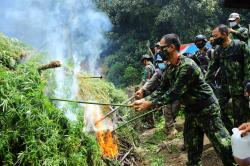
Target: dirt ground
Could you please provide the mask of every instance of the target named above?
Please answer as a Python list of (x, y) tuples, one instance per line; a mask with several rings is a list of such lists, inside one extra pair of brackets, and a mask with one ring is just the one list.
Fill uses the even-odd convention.
[[(183, 126), (183, 120), (179, 119), (178, 118), (176, 127), (179, 132), (176, 136), (175, 138), (170, 138), (165, 135), (163, 131), (163, 125), (161, 124), (156, 127), (156, 128), (149, 130), (144, 131), (141, 135), (140, 138), (141, 142), (139, 147), (137, 151), (143, 156), (144, 156), (144, 162), (140, 165), (159, 166), (185, 166), (185, 164), (187, 160), (187, 155), (186, 151), (181, 151), (180, 147), (183, 143), (183, 138), (182, 134)], [(223, 166), (222, 162), (221, 162), (213, 148), (207, 137), (205, 135), (204, 140), (204, 145), (203, 154), (202, 158), (203, 166)]]

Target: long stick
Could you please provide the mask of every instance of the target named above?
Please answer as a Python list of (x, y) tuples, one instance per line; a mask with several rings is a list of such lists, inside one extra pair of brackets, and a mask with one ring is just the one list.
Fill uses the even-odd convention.
[(76, 103), (88, 104), (99, 105), (108, 105), (112, 106), (127, 107), (132, 107), (132, 105), (117, 104), (105, 103), (92, 102), (86, 101), (82, 101), (70, 100), (64, 99), (50, 98), (50, 100), (57, 101), (71, 102)]
[(148, 39), (146, 45), (150, 53), (151, 57), (155, 56), (154, 55), (151, 49), (150, 48), (150, 43)]
[(141, 115), (137, 116), (126, 122), (119, 126), (115, 129), (111, 132), (113, 132), (121, 128), (129, 123), (130, 123), (144, 116), (156, 111), (156, 109), (149, 111)]
[[(95, 125), (96, 125), (100, 122), (102, 121), (115, 112), (119, 110), (118, 109), (121, 107), (119, 106), (109, 112), (107, 114), (97, 121), (96, 121)], [(122, 103), (122, 104), (126, 104), (127, 103), (133, 99), (134, 99), (135, 96), (130, 97), (128, 100), (127, 100)]]
[(94, 78), (102, 79), (104, 77), (100, 76), (82, 76), (79, 78), (88, 79), (96, 79)]

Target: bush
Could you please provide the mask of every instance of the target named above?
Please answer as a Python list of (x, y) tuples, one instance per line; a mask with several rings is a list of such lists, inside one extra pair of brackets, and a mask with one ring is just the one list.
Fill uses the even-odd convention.
[(5, 37), (0, 36), (0, 122), (0, 164), (3, 165), (84, 165), (104, 165), (101, 159), (101, 153), (97, 144), (97, 143), (93, 137), (83, 132), (83, 124), (82, 120), (73, 123), (68, 120), (63, 111), (56, 108), (44, 94), (45, 83), (41, 78), (37, 70), (37, 65), (30, 63), (19, 65), (9, 66), (10, 59), (18, 60), (18, 56), (27, 48), (22, 48), (20, 43), (14, 43)]

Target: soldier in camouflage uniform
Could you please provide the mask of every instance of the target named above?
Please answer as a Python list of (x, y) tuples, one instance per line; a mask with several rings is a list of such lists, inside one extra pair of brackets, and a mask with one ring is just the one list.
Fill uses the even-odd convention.
[(188, 108), (186, 113), (185, 120), (188, 125), (187, 135), (188, 141), (187, 139), (188, 160), (187, 165), (192, 166), (201, 166), (201, 158), (203, 146), (203, 141), (204, 133), (208, 136), (220, 158), (221, 158), (225, 166), (232, 166), (234, 161), (232, 155), (230, 139), (230, 136), (223, 124), (220, 117), (220, 107), (211, 87), (205, 81), (204, 76), (201, 71), (201, 70), (194, 61), (179, 54), (180, 46), (180, 42), (178, 36), (174, 34), (168, 34), (163, 36), (160, 42), (162, 50), (170, 62), (170, 66), (166, 70), (167, 72), (163, 80), (166, 86), (170, 87), (168, 91), (160, 91), (156, 92), (147, 99), (142, 99), (134, 102), (134, 108), (138, 111), (143, 111), (153, 107), (157, 107), (171, 103), (176, 100), (179, 100)]
[(243, 28), (240, 24), (240, 15), (237, 13), (231, 13), (228, 19), (230, 28), (229, 29), (229, 37), (232, 39), (237, 39), (243, 41), (247, 43), (248, 41), (249, 36), (248, 29), (244, 27)]
[[(158, 54), (161, 57), (156, 57), (154, 61), (155, 61), (156, 66), (154, 67), (156, 68), (155, 72), (149, 81), (148, 81), (137, 91), (135, 95), (139, 97), (137, 98), (142, 98), (149, 95), (162, 86), (161, 83), (163, 78), (165, 74), (166, 66), (167, 68), (167, 63), (166, 59), (162, 59), (165, 58), (161, 56), (162, 53), (159, 54), (159, 51)], [(176, 101), (172, 103), (161, 107), (161, 109), (163, 112), (165, 120), (165, 133), (169, 136), (173, 136), (177, 134), (178, 132), (175, 128), (175, 119), (176, 113), (180, 106), (179, 101)]]
[(145, 66), (144, 69), (141, 82), (140, 85), (141, 86), (142, 86), (151, 78), (155, 71), (155, 70), (154, 66), (151, 61), (152, 60), (152, 56), (151, 58), (148, 54), (146, 54), (142, 56), (141, 61), (144, 65)]
[(204, 74), (206, 73), (209, 63), (210, 60), (208, 56), (207, 57), (207, 53), (208, 49), (205, 46), (207, 42), (207, 40), (205, 36), (203, 35), (197, 35), (195, 38), (194, 42), (196, 46), (199, 50), (195, 52), (195, 54), (189, 57), (192, 59), (196, 62), (196, 63), (201, 69)]
[[(214, 42), (220, 46), (216, 48), (214, 54), (214, 59), (209, 67), (206, 77), (207, 82), (210, 83), (214, 80), (214, 72), (220, 67), (222, 79), (221, 77), (221, 89), (219, 92), (219, 101), (221, 108), (222, 119), (225, 124), (226, 128), (231, 131), (233, 127), (237, 127), (242, 123), (248, 120), (250, 112), (247, 99), (244, 95), (244, 90), (245, 86), (250, 80), (250, 53), (249, 48), (246, 43), (238, 40), (231, 40), (228, 35), (229, 32), (227, 26), (223, 25), (220, 25), (213, 30)], [(232, 108), (231, 113), (226, 111), (225, 107), (231, 97), (232, 101)]]
[[(152, 57), (151, 57), (147, 54), (146, 54), (142, 56), (141, 61), (144, 65), (145, 66), (144, 69), (142, 77), (142, 80), (140, 84), (140, 87), (144, 85), (147, 81), (149, 81), (155, 72), (155, 68), (152, 62), (150, 61), (152, 61)], [(154, 115), (152, 112), (151, 114), (149, 114), (142, 119), (142, 121), (144, 124), (144, 128), (149, 129), (154, 128), (154, 122), (155, 124)]]

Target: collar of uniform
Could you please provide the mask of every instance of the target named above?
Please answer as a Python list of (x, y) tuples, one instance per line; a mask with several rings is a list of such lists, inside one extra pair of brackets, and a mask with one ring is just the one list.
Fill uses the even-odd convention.
[(176, 64), (170, 64), (171, 67), (175, 67), (180, 65), (181, 59), (183, 55), (180, 55), (177, 60)]
[(225, 47), (221, 47), (225, 50), (226, 50), (231, 47), (232, 47), (233, 43), (233, 40), (231, 40), (230, 44)]

